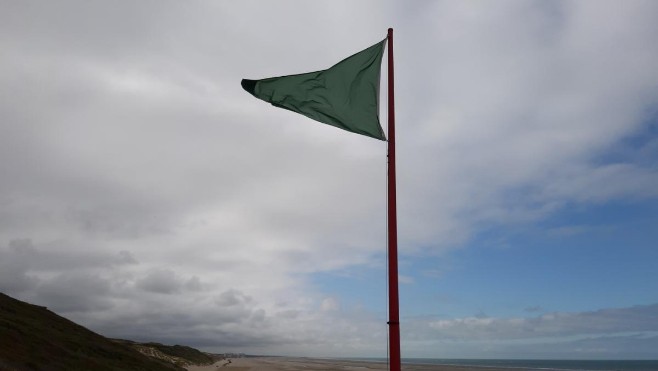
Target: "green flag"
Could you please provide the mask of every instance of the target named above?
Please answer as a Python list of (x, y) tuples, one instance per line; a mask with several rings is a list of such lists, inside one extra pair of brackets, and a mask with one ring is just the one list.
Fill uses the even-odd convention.
[(242, 87), (254, 96), (275, 106), (296, 112), (323, 123), (335, 126), (345, 130), (383, 140), (387, 140), (379, 122), (378, 107), (379, 87), (381, 63), (386, 39), (343, 60), (328, 69), (314, 72), (255, 80), (242, 79)]

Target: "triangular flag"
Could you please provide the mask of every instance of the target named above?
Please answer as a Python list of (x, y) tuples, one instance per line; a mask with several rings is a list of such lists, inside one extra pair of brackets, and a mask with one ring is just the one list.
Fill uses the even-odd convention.
[(379, 122), (378, 105), (381, 62), (386, 42), (386, 39), (341, 61), (328, 69), (314, 72), (255, 80), (242, 79), (242, 87), (256, 97), (270, 103), (275, 106), (296, 112), (323, 123), (335, 126), (345, 130), (382, 140), (386, 138)]

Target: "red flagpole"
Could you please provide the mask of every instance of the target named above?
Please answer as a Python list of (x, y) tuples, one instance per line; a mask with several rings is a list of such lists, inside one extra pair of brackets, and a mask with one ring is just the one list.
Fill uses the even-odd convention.
[(397, 235), (396, 190), (395, 151), (395, 123), (394, 100), (394, 79), (393, 56), (393, 28), (388, 28), (388, 43), (387, 47), (388, 53), (388, 264), (389, 308), (389, 345), (390, 371), (401, 371), (401, 366), (399, 311)]

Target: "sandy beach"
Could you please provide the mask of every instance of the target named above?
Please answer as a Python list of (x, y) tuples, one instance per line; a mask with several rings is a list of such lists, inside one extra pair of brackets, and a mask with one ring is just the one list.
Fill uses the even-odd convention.
[[(186, 369), (189, 371), (209, 371), (213, 370), (232, 371), (303, 371), (357, 371), (380, 370), (387, 370), (387, 364), (353, 361), (332, 360), (303, 358), (273, 357), (255, 357), (253, 358), (238, 358), (221, 361), (209, 366), (191, 366)], [(402, 369), (405, 371), (480, 371), (484, 370), (491, 371), (502, 371), (507, 369), (459, 366), (421, 365), (403, 365)]]

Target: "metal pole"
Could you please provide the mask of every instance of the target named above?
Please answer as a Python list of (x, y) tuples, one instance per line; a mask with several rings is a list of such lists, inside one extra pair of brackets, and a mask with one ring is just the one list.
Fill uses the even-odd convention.
[(388, 28), (388, 78), (388, 260), (389, 264), (388, 268), (389, 298), (389, 341), (390, 371), (401, 371), (400, 333), (399, 320), (398, 264), (397, 245), (396, 189), (395, 152), (395, 123), (394, 100), (394, 79), (393, 56), (393, 28)]

